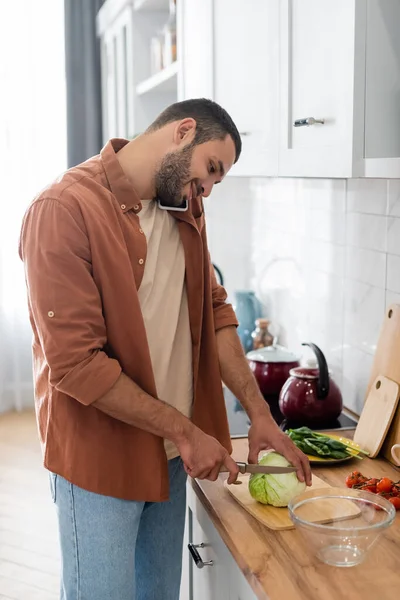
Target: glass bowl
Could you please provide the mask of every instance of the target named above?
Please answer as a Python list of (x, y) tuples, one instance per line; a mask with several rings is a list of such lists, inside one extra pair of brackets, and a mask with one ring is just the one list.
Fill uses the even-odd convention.
[(369, 492), (339, 488), (321, 488), (305, 492), (292, 499), (288, 506), (290, 518), (303, 537), (309, 550), (323, 562), (336, 567), (350, 567), (360, 564), (375, 544), (383, 531), (393, 523), (396, 513), (394, 506), (387, 500), (380, 496)]

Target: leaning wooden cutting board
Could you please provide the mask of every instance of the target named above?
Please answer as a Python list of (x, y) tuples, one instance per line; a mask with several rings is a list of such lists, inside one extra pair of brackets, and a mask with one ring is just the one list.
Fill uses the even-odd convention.
[[(392, 304), (386, 311), (377, 346), (371, 371), (369, 383), (367, 391), (367, 397), (377, 377), (382, 375), (400, 384), (400, 305)], [(400, 443), (400, 405), (398, 405), (397, 410), (393, 419), (386, 438), (384, 442), (382, 451), (386, 459), (395, 464), (391, 455), (391, 448), (393, 444)]]
[(360, 447), (369, 452), (369, 458), (375, 458), (378, 454), (387, 435), (397, 408), (399, 401), (400, 388), (398, 383), (384, 376), (378, 376), (370, 389), (361, 414), (353, 439)]
[[(237, 502), (256, 519), (264, 525), (273, 530), (288, 530), (294, 528), (287, 508), (278, 508), (271, 506), (262, 504), (254, 500), (249, 493), (248, 487), (249, 475), (242, 475), (237, 479), (243, 483), (236, 485), (228, 485), (226, 480), (224, 486)], [(336, 515), (334, 520), (326, 514), (314, 511), (308, 516), (312, 522), (324, 523), (356, 517), (360, 513), (359, 509), (349, 501), (345, 511), (340, 516)], [(313, 474), (312, 488), (307, 489), (326, 488), (332, 487), (314, 475)]]

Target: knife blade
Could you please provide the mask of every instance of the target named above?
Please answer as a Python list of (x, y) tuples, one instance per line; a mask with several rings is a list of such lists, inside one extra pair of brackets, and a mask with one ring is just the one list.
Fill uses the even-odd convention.
[[(271, 466), (267, 466), (256, 464), (250, 464), (243, 462), (237, 462), (238, 467), (241, 474), (254, 474), (258, 473), (267, 474), (286, 474), (295, 472), (298, 470), (294, 467), (285, 467)], [(221, 473), (229, 471), (225, 466), (220, 469)]]

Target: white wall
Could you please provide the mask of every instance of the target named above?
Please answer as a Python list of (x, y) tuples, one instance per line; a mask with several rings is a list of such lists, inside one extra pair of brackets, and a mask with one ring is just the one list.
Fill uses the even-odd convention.
[(386, 306), (392, 302), (400, 302), (400, 180), (241, 179), (228, 177), (207, 202), (206, 207), (211, 255), (225, 275), (227, 289), (232, 300), (235, 289), (251, 288), (256, 291), (274, 322), (280, 327), (281, 341), (292, 349), (300, 351), (302, 341), (314, 341), (325, 353), (336, 381), (341, 387), (345, 405), (360, 414), (381, 323)]

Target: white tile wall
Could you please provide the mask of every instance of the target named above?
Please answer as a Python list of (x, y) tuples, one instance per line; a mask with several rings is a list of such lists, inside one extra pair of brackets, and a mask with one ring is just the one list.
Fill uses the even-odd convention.
[(342, 389), (345, 405), (359, 413), (365, 398), (365, 392), (385, 307), (393, 302), (400, 303), (400, 180), (341, 180), (228, 178), (207, 202), (209, 241), (212, 258), (223, 269), (230, 298), (234, 301), (234, 289), (254, 288), (267, 312), (279, 330), (282, 343), (297, 351), (302, 351), (301, 341), (314, 341), (325, 353), (335, 378)]

